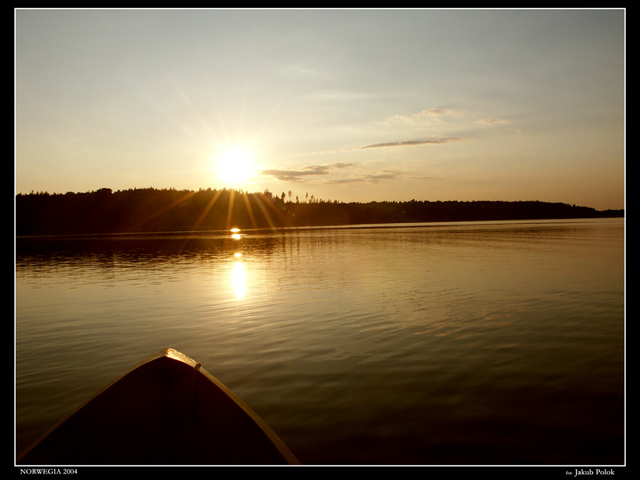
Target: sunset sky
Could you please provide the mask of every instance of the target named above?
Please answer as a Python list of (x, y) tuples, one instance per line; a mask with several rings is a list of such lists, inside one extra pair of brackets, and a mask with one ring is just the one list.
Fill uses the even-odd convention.
[(535, 200), (584, 205), (600, 209), (625, 207), (625, 10), (593, 10), (58, 10), (16, 9), (15, 14), (15, 192), (43, 191), (58, 193), (146, 187), (188, 189), (234, 187), (249, 191), (292, 192), (293, 197), (346, 201), (419, 200)]

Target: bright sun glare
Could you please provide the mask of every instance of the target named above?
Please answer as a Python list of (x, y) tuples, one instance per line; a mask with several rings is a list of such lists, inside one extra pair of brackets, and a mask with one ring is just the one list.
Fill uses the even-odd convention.
[(222, 181), (235, 187), (240, 187), (254, 176), (256, 172), (256, 168), (254, 162), (254, 158), (251, 152), (245, 148), (237, 147), (224, 150), (217, 158), (216, 175)]

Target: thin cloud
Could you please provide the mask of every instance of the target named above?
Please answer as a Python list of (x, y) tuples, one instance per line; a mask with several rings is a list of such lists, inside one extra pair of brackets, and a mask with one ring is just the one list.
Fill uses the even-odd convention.
[(402, 179), (424, 179), (430, 177), (419, 177), (410, 175), (399, 171), (391, 170), (382, 170), (372, 173), (367, 173), (345, 176), (337, 174), (341, 170), (347, 169), (355, 165), (351, 163), (336, 163), (325, 165), (313, 165), (304, 167), (297, 169), (267, 169), (260, 171), (260, 174), (274, 177), (278, 180), (287, 182), (302, 183), (310, 179), (323, 184), (376, 184), (380, 182), (397, 180)]
[(404, 180), (408, 179), (411, 180), (424, 180), (429, 179), (432, 177), (424, 176), (417, 176), (390, 170), (382, 170), (380, 173), (355, 176), (345, 178), (335, 179), (323, 182), (329, 184), (355, 184), (359, 183), (376, 184), (383, 181)]
[(436, 145), (450, 143), (463, 140), (461, 137), (441, 137), (443, 138), (417, 139), (404, 141), (394, 142), (389, 142), (367, 145), (360, 148), (362, 149), (377, 148), (394, 147), (411, 146), (432, 144)]
[(485, 119), (481, 119), (477, 121), (477, 123), (484, 124), (494, 125), (499, 124), (508, 124), (511, 122), (507, 119), (499, 118), (487, 118)]
[(386, 126), (396, 126), (400, 125), (409, 126), (422, 126), (429, 125), (433, 122), (441, 123), (445, 121), (445, 117), (461, 116), (467, 113), (464, 111), (460, 111), (449, 108), (430, 108), (411, 114), (396, 114), (381, 123)]
[(329, 180), (323, 183), (332, 184), (342, 184), (365, 183), (378, 183), (384, 180), (394, 180), (398, 178), (399, 174), (395, 172), (385, 172), (377, 174), (371, 174), (359, 176)]
[(344, 169), (353, 165), (350, 163), (336, 163), (328, 165), (315, 165), (304, 167), (300, 169), (271, 169), (261, 170), (259, 173), (263, 175), (271, 176), (281, 181), (292, 182), (303, 182), (306, 177), (328, 175), (337, 169)]

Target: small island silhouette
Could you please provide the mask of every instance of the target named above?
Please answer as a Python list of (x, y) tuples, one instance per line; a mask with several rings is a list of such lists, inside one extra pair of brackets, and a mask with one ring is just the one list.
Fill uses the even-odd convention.
[(301, 201), (283, 193), (279, 197), (266, 190), (260, 193), (251, 193), (230, 189), (213, 189), (187, 190), (144, 188), (113, 191), (107, 188), (81, 193), (51, 194), (44, 192), (15, 195), (15, 236), (169, 232), (264, 228), (331, 226), (401, 223), (468, 221), (481, 221), (623, 217), (625, 210), (611, 210), (599, 211), (590, 207), (535, 201), (388, 201), (361, 203), (318, 200), (312, 196)]

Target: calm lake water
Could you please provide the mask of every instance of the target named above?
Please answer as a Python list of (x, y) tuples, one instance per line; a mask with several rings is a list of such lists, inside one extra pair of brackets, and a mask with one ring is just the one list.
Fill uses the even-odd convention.
[(16, 449), (19, 453), (58, 420), (139, 361), (169, 346), (195, 359), (242, 398), (276, 431), (303, 464), (414, 465), (618, 465), (625, 462), (625, 232), (623, 219), (586, 220), (404, 225), (271, 231), (223, 232), (16, 239), (16, 297), (15, 301)]

